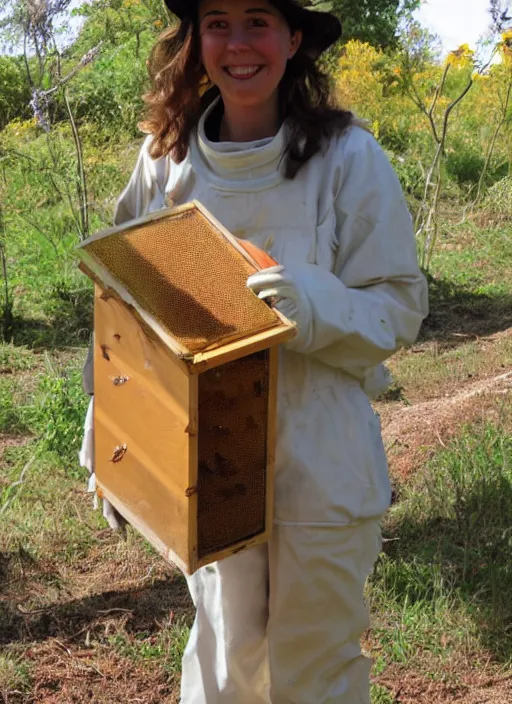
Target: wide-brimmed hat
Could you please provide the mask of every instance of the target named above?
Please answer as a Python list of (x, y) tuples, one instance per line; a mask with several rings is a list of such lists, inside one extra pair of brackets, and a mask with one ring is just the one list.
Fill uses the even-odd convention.
[[(331, 11), (333, 5), (329, 2), (324, 2), (320, 0), (270, 0), (270, 2), (278, 8), (293, 28), (302, 30), (303, 34), (302, 48), (314, 59), (318, 58), (322, 53), (340, 38), (342, 29), (339, 19)], [(199, 0), (165, 0), (166, 4), (170, 11), (181, 19), (195, 17)]]

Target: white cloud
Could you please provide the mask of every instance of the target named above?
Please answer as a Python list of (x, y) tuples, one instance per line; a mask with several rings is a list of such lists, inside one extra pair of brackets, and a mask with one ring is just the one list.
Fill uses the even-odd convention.
[(431, 31), (440, 36), (444, 52), (450, 51), (465, 43), (469, 43), (472, 48), (476, 48), (476, 44), (479, 38), (487, 32), (490, 22), (490, 16), (488, 9), (490, 4), (489, 0), (424, 0), (424, 4), (417, 13), (417, 18)]

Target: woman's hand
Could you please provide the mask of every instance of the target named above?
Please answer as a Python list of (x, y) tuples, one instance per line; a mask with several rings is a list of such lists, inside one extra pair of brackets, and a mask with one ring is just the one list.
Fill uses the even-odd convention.
[(313, 311), (306, 290), (304, 281), (300, 276), (300, 269), (293, 272), (279, 265), (259, 271), (248, 278), (247, 285), (260, 299), (273, 299), (273, 304), (284, 316), (297, 325), (298, 334), (286, 346), (293, 349), (299, 349), (306, 345), (311, 335)]

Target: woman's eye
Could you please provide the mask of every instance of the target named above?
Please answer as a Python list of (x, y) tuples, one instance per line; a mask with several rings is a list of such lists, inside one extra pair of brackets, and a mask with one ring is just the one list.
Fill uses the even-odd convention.
[(267, 23), (264, 19), (260, 18), (253, 18), (250, 23), (250, 26), (259, 28), (263, 27), (267, 27)]
[(220, 29), (221, 30), (226, 29), (227, 25), (228, 24), (224, 21), (220, 20), (214, 20), (208, 24), (208, 29), (218, 30)]

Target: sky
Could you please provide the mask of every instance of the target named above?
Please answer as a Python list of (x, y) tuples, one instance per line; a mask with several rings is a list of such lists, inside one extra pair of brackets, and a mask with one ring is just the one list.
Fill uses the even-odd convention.
[(417, 19), (432, 32), (440, 36), (443, 46), (443, 53), (446, 53), (465, 43), (469, 43), (472, 48), (476, 48), (476, 42), (489, 26), (490, 16), (488, 12), (489, 0), (424, 0), (423, 6), (417, 13)]

